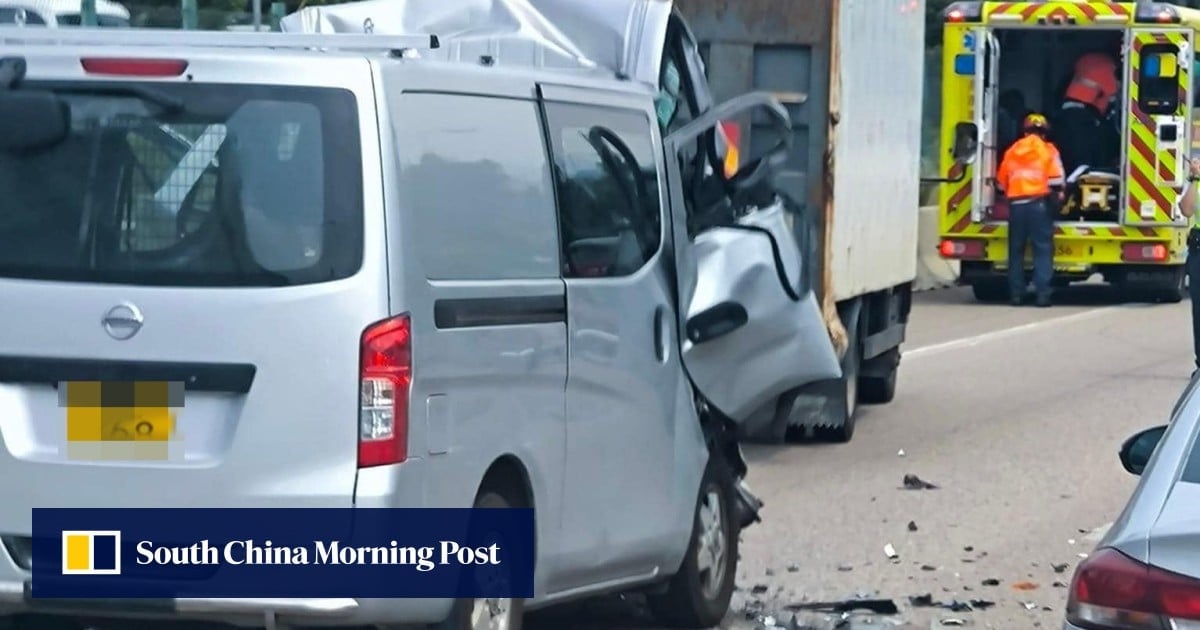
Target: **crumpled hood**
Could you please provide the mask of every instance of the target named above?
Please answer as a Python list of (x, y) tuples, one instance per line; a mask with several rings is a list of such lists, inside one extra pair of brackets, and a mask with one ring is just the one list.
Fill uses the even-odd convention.
[(281, 29), (285, 32), (438, 35), (443, 49), (421, 52), (423, 57), (456, 60), (473, 60), (484, 54), (492, 56), (497, 63), (566, 68), (601, 68), (656, 87), (668, 23), (673, 6), (670, 0), (443, 0), (366, 0), (357, 2), (303, 8), (281, 19)]

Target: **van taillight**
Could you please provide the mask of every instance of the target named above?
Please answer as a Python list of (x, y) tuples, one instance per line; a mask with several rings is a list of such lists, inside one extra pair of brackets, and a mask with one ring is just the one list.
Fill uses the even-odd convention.
[(1094, 554), (1079, 566), (1074, 577), (1067, 605), (1066, 616), (1069, 622), (1082, 628), (1095, 629), (1153, 629), (1183, 627), (1179, 622), (1200, 620), (1200, 581), (1141, 563), (1112, 548), (1105, 548)]
[(407, 459), (409, 397), (412, 372), (411, 323), (407, 314), (372, 324), (362, 335), (360, 350), (361, 359), (358, 458), (359, 468), (401, 463)]
[(82, 58), (81, 63), (84, 71), (90, 74), (99, 74), (119, 76), (160, 77), (181, 76), (189, 65), (186, 60), (166, 59), (109, 58)]

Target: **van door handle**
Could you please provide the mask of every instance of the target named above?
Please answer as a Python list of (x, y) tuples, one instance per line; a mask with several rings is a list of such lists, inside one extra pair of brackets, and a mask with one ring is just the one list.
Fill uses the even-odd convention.
[(666, 321), (666, 310), (664, 306), (660, 305), (655, 309), (654, 322), (654, 336), (655, 352), (657, 360), (661, 363), (665, 363), (668, 355)]

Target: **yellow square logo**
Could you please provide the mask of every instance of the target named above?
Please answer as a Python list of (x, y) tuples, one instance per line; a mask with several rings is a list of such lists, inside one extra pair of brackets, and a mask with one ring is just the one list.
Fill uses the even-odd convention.
[(62, 531), (62, 575), (119, 575), (121, 571), (120, 560), (120, 531)]

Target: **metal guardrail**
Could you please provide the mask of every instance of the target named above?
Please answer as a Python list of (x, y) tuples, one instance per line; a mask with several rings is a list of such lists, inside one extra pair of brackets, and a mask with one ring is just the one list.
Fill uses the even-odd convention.
[(139, 46), (287, 49), (313, 49), (374, 51), (417, 50), (431, 50), (441, 47), (437, 34), (421, 35), (399, 35), (339, 33), (320, 34), (306, 33), (209, 31), (195, 31), (167, 29), (34, 28), (17, 26), (0, 26), (0, 45), (53, 46), (62, 45)]

